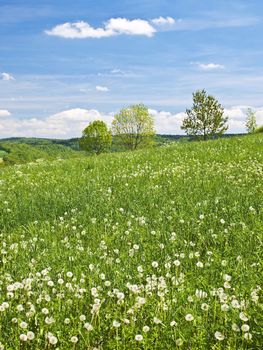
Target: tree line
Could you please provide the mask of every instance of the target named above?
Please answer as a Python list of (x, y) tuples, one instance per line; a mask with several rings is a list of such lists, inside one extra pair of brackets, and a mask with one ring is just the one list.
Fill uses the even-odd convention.
[[(115, 115), (110, 130), (104, 121), (98, 120), (92, 122), (83, 130), (80, 142), (80, 148), (91, 153), (99, 154), (108, 150), (111, 146), (113, 138), (125, 148), (131, 150), (135, 150), (138, 148), (144, 147), (152, 143), (153, 138), (155, 135), (154, 120), (147, 107), (143, 104), (136, 104), (122, 109)], [(185, 131), (187, 135), (196, 139), (200, 139), (205, 140), (222, 136), (227, 131), (228, 127), (227, 123), (228, 119), (224, 114), (224, 109), (215, 97), (209, 94), (204, 90), (197, 90), (193, 95), (193, 104), (191, 108), (186, 110), (186, 115), (182, 122), (181, 129)], [(255, 112), (248, 108), (247, 115), (246, 128), (249, 133), (255, 132), (257, 128)]]

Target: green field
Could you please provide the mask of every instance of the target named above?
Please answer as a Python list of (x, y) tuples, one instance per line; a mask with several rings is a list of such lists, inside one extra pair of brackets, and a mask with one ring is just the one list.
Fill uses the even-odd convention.
[(85, 157), (39, 162), (2, 168), (0, 172), (0, 232), (1, 236), (0, 285), (0, 349), (62, 349), (138, 349), (157, 350), (176, 349), (207, 350), (262, 349), (262, 264), (263, 198), (263, 138), (261, 134), (205, 142), (177, 142), (155, 148), (133, 152), (105, 154), (98, 157)]

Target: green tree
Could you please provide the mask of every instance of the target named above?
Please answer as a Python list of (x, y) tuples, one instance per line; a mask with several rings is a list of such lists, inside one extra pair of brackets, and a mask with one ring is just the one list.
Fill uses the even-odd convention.
[(154, 122), (153, 118), (150, 114), (147, 107), (142, 104), (136, 104), (138, 105), (133, 105), (127, 108), (123, 108), (119, 113), (115, 115), (112, 124), (112, 129), (114, 134), (121, 142), (126, 148), (133, 150), (150, 144), (155, 133), (154, 126)]
[(185, 130), (188, 135), (195, 136), (201, 136), (205, 140), (208, 138), (222, 135), (228, 128), (227, 123), (228, 118), (224, 116), (224, 110), (220, 103), (212, 96), (207, 94), (206, 90), (197, 90), (193, 95), (193, 105), (191, 109), (186, 109), (186, 116), (183, 121), (181, 129)]
[(250, 108), (248, 108), (246, 113), (247, 117), (246, 122), (246, 128), (249, 134), (250, 133), (254, 133), (257, 128), (256, 117), (255, 112)]
[(88, 152), (99, 154), (105, 151), (110, 148), (112, 141), (112, 136), (110, 130), (108, 130), (107, 126), (103, 121), (97, 120), (88, 125), (82, 132), (82, 136), (80, 140), (80, 148)]

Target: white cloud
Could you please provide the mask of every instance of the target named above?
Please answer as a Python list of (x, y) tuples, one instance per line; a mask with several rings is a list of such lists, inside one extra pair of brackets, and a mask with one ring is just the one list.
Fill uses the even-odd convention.
[(170, 25), (175, 24), (175, 19), (171, 17), (167, 17), (165, 18), (161, 16), (158, 18), (153, 19), (150, 21), (156, 25), (168, 25), (166, 24)]
[(137, 19), (133, 20), (129, 20), (125, 18), (113, 18), (108, 21), (106, 25), (106, 29), (115, 32), (116, 34), (137, 35), (144, 35), (150, 37), (157, 31), (150, 25), (150, 24), (147, 20)]
[(75, 22), (73, 23), (69, 22), (55, 26), (50, 30), (45, 30), (46, 34), (66, 38), (70, 38), (72, 39), (77, 38), (81, 39), (90, 38), (98, 38), (109, 37), (119, 35), (142, 35), (150, 37), (157, 31), (150, 25), (149, 21), (145, 20), (139, 19), (130, 20), (125, 18), (110, 18), (104, 25), (104, 27), (94, 28), (88, 23), (83, 21)]
[(15, 80), (15, 79), (11, 74), (4, 72), (2, 73), (1, 74), (2, 80), (9, 81)]
[(199, 63), (198, 66), (201, 70), (207, 71), (220, 70), (225, 69), (225, 66), (220, 64), (212, 63), (205, 64), (201, 63)]
[(109, 72), (112, 74), (124, 74), (124, 72), (122, 70), (118, 69), (113, 69)]
[(96, 90), (100, 92), (108, 92), (109, 90), (109, 88), (105, 86), (96, 86)]
[(105, 22), (103, 26), (95, 28), (91, 26), (88, 22), (83, 21), (73, 22), (68, 22), (57, 25), (50, 29), (45, 31), (46, 34), (70, 39), (101, 38), (110, 37), (118, 35), (139, 35), (151, 37), (157, 32), (156, 26), (160, 30), (202, 30), (210, 28), (240, 27), (253, 25), (259, 21), (259, 18), (255, 17), (238, 18), (234, 17), (220, 18), (213, 19), (209, 18), (193, 19), (188, 19), (190, 18), (176, 20), (170, 16), (164, 17), (160, 16), (159, 18), (149, 19), (150, 20), (140, 19), (135, 19), (131, 20), (126, 18), (112, 18)]
[(64, 138), (77, 137), (81, 136), (82, 130), (91, 122), (98, 119), (103, 120), (110, 126), (112, 118), (112, 114), (103, 114), (96, 110), (89, 110), (78, 108), (75, 109), (66, 110), (43, 119), (34, 118), (26, 119), (21, 119), (10, 117), (7, 122), (0, 122), (0, 138), (7, 137), (23, 136), (28, 137), (37, 137), (60, 138)]
[[(231, 133), (241, 133), (246, 132), (245, 124), (247, 116), (246, 112), (249, 107), (250, 106), (238, 106), (227, 109), (225, 109), (225, 116), (228, 116), (229, 118), (228, 122), (229, 126), (228, 132)], [(255, 111), (257, 123), (259, 125), (263, 125), (263, 107), (260, 108), (253, 108), (251, 109)]]
[[(94, 109), (90, 110), (79, 108), (67, 110), (52, 115), (46, 118), (41, 119), (35, 118), (25, 119), (21, 119), (11, 116), (9, 111), (4, 110), (0, 110), (0, 116), (5, 117), (0, 122), (0, 138), (17, 136), (34, 137), (63, 138), (77, 137), (81, 136), (82, 130), (91, 122), (95, 120), (102, 120), (110, 127), (112, 121), (115, 113), (102, 113)], [(168, 111), (158, 111), (154, 109), (148, 109), (153, 116), (155, 121), (155, 128), (157, 133), (162, 134), (184, 134), (180, 127), (185, 116), (185, 112), (176, 113), (172, 113)], [(229, 126), (228, 133), (242, 133), (246, 132), (245, 127), (246, 113), (247, 107), (239, 106), (225, 109), (225, 113), (229, 118), (228, 122)], [(258, 126), (263, 124), (263, 107), (255, 109)], [(8, 117), (8, 123), (5, 118)]]
[(0, 118), (3, 117), (3, 118), (11, 116), (11, 114), (8, 110), (0, 109)]
[(158, 111), (153, 109), (149, 109), (150, 114), (154, 117), (155, 125), (156, 132), (160, 134), (183, 134), (183, 132), (180, 127), (181, 127), (182, 121), (185, 116), (185, 112), (177, 113), (173, 114), (173, 113), (165, 111)]

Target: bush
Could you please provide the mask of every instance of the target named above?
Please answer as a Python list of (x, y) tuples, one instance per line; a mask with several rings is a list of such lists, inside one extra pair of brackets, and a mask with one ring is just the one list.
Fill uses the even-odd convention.
[(255, 133), (263, 133), (263, 125), (259, 126), (257, 129), (256, 127)]

